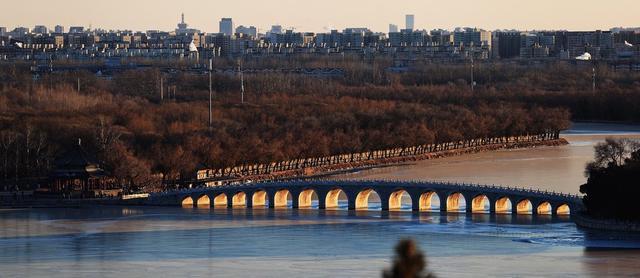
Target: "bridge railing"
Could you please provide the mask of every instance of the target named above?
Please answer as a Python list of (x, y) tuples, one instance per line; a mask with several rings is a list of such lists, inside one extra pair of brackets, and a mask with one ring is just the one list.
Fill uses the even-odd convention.
[(427, 187), (434, 185), (450, 187), (455, 190), (471, 190), (486, 189), (487, 191), (516, 193), (526, 195), (537, 195), (543, 197), (553, 197), (569, 199), (582, 199), (581, 195), (538, 189), (495, 185), (487, 185), (471, 183), (458, 183), (447, 181), (422, 181), (414, 180), (410, 181), (400, 180), (339, 180), (317, 179), (309, 180), (275, 181), (259, 182), (261, 183), (230, 184), (213, 187), (201, 187), (160, 192), (150, 194), (150, 198), (181, 194), (190, 194), (204, 192), (212, 190), (237, 189), (241, 190), (250, 188), (273, 185), (289, 186), (303, 183), (310, 185), (339, 185), (356, 184), (401, 187), (405, 186), (409, 184), (416, 186), (423, 186)]
[(526, 188), (509, 186), (491, 185), (487, 185), (475, 183), (461, 183), (446, 181), (422, 181), (414, 180), (410, 181), (398, 180), (331, 180), (331, 181), (352, 183), (355, 182), (360, 182), (364, 181), (370, 183), (377, 183), (382, 184), (387, 183), (402, 184), (411, 183), (420, 185), (421, 184), (442, 184), (463, 189), (476, 189), (481, 188), (485, 189), (524, 193), (531, 194), (542, 194), (548, 196), (554, 196), (572, 198), (582, 198), (582, 195), (570, 194), (559, 192), (546, 190), (536, 189), (532, 187)]

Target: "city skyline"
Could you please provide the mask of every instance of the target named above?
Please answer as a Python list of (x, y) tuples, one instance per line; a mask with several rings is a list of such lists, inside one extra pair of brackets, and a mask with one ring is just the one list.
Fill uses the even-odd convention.
[[(342, 29), (350, 27), (367, 27), (377, 32), (387, 32), (390, 23), (403, 26), (405, 14), (415, 14), (415, 29), (453, 29), (457, 27), (476, 27), (489, 30), (504, 29), (533, 30), (591, 30), (600, 29), (605, 30), (617, 27), (636, 27), (640, 25), (634, 18), (634, 11), (640, 9), (640, 2), (628, 0), (612, 0), (605, 9), (599, 6), (580, 6), (580, 1), (555, 2), (548, 0), (541, 0), (525, 9), (521, 8), (520, 4), (502, 0), (484, 0), (482, 5), (475, 5), (470, 1), (443, 4), (433, 1), (417, 3), (409, 0), (401, 0), (392, 2), (375, 0), (364, 3), (345, 3), (334, 0), (328, 0), (322, 5), (310, 5), (301, 1), (285, 0), (267, 2), (250, 0), (240, 4), (228, 3), (214, 4), (199, 0), (191, 1), (187, 4), (178, 7), (146, 0), (137, 1), (132, 3), (121, 0), (114, 0), (107, 3), (99, 2), (80, 12), (67, 13), (61, 6), (81, 6), (84, 2), (76, 0), (39, 3), (38, 9), (17, 4), (6, 4), (10, 13), (6, 13), (0, 22), (0, 26), (12, 28), (20, 26), (32, 28), (36, 25), (44, 25), (52, 29), (55, 25), (72, 26), (89, 26), (106, 29), (125, 29), (139, 31), (158, 29), (163, 30), (173, 30), (184, 11), (189, 26), (210, 33), (218, 32), (218, 24), (221, 18), (232, 17), (235, 25), (256, 26), (263, 32), (267, 31), (271, 25), (281, 25), (285, 28), (314, 32), (326, 32), (332, 29)], [(313, 12), (304, 12), (312, 8)], [(124, 12), (122, 7), (127, 7)]]

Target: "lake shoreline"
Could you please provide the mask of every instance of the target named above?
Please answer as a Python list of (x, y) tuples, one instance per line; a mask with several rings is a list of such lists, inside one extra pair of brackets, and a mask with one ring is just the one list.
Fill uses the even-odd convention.
[(255, 181), (270, 180), (283, 180), (300, 179), (305, 180), (309, 179), (326, 178), (338, 175), (353, 173), (366, 170), (376, 169), (406, 165), (410, 165), (416, 162), (444, 158), (502, 150), (525, 149), (531, 149), (541, 147), (562, 146), (570, 144), (565, 138), (554, 139), (541, 141), (519, 142), (501, 143), (482, 146), (476, 146), (450, 150), (433, 152), (417, 155), (410, 155), (398, 157), (371, 160), (355, 163), (347, 163), (335, 165), (328, 167), (323, 167), (309, 168), (281, 173), (274, 173), (266, 177), (248, 177), (242, 178)]
[(624, 121), (615, 121), (595, 120), (573, 120), (572, 123), (585, 124), (599, 124), (614, 125), (635, 126), (640, 127), (640, 122)]
[[(470, 147), (459, 149), (435, 152), (423, 154), (366, 161), (361, 163), (338, 165), (329, 169), (324, 168), (318, 169), (307, 170), (297, 174), (278, 177), (263, 180), (277, 180), (281, 181), (299, 179), (303, 180), (329, 178), (340, 175), (355, 173), (362, 171), (407, 165), (411, 165), (416, 162), (450, 157), (467, 155), (485, 152), (514, 149), (529, 149), (541, 147), (560, 146), (569, 144), (565, 138), (549, 140), (526, 142), (516, 142)], [(143, 199), (124, 200), (118, 199), (36, 199), (14, 200), (4, 200), (0, 205), (0, 209), (5, 209), (50, 208), (77, 208), (87, 206), (100, 206), (104, 205), (127, 206), (133, 206), (144, 205)], [(257, 182), (263, 179), (256, 179)]]
[(573, 220), (578, 227), (602, 231), (618, 232), (633, 233), (640, 233), (640, 222), (628, 221), (623, 221), (612, 219), (602, 219), (594, 218), (588, 215), (584, 212), (581, 212), (574, 215)]

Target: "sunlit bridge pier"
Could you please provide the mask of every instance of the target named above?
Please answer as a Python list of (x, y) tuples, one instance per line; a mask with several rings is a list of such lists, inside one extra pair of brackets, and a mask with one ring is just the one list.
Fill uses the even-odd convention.
[(147, 201), (148, 205), (179, 206), (190, 208), (235, 208), (256, 209), (260, 208), (291, 209), (325, 209), (372, 210), (392, 211), (407, 210), (425, 212), (437, 212), (500, 214), (550, 215), (569, 215), (582, 207), (581, 196), (529, 189), (494, 186), (440, 182), (413, 181), (315, 180), (298, 181), (270, 182), (193, 189), (152, 194)]

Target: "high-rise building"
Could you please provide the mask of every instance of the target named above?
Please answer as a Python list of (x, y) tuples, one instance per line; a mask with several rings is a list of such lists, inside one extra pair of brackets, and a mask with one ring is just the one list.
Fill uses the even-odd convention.
[(527, 47), (522, 47), (520, 50), (520, 58), (527, 59), (536, 59), (545, 58), (549, 57), (550, 51), (548, 46), (544, 46), (537, 43)]
[(21, 39), (25, 37), (30, 33), (30, 29), (26, 27), (16, 27), (11, 33), (10, 35), (15, 38)]
[(417, 47), (424, 46), (428, 39), (430, 41), (429, 34), (424, 31), (413, 31), (408, 29), (404, 29), (398, 32), (389, 33), (389, 44), (394, 47), (407, 46), (412, 46)]
[(286, 30), (284, 33), (276, 35), (276, 41), (271, 42), (290, 46), (299, 46), (303, 44), (304, 42), (304, 38), (302, 33), (295, 32), (292, 30)]
[(499, 58), (506, 59), (512, 58), (516, 58), (520, 56), (521, 40), (521, 32), (501, 32), (497, 34), (498, 40), (498, 50)]
[(247, 27), (240, 25), (242, 26), (240, 26), (236, 28), (236, 33), (241, 34), (242, 34), (255, 38), (257, 38), (257, 28), (253, 26)]
[(611, 58), (614, 53), (614, 41), (612, 32), (596, 30), (597, 31), (579, 32), (566, 32), (562, 34), (566, 39), (566, 44), (565, 48), (569, 53), (570, 57), (576, 57), (587, 52), (596, 59), (603, 58)]
[(7, 34), (7, 27), (0, 27), (0, 36), (6, 36)]
[(368, 34), (373, 33), (367, 28), (346, 28), (343, 32), (343, 44), (348, 47), (363, 47), (365, 44), (365, 35)]
[(219, 33), (217, 34), (207, 34), (205, 37), (205, 45), (209, 48), (214, 49), (214, 55), (219, 56), (223, 56), (232, 54), (231, 53), (232, 39), (228, 36)]
[(617, 33), (614, 33), (614, 42), (617, 44), (625, 45), (629, 44), (634, 45), (640, 45), (640, 32), (632, 31), (621, 31)]
[(36, 25), (33, 29), (33, 33), (38, 34), (47, 34), (48, 32), (48, 28), (46, 26), (40, 25)]
[(430, 32), (431, 42), (435, 45), (448, 45), (452, 43), (453, 43), (453, 36), (449, 31), (441, 29), (435, 29), (431, 31)]
[(272, 43), (274, 43), (278, 41), (278, 35), (283, 33), (283, 29), (281, 25), (274, 25), (270, 28), (272, 29), (268, 32), (267, 33), (267, 39)]
[(462, 45), (467, 47), (471, 46), (480, 47), (482, 46), (491, 47), (492, 39), (492, 32), (483, 30), (468, 28), (463, 29), (465, 30), (458, 30), (454, 32), (454, 45), (458, 46)]
[(58, 25), (56, 25), (54, 29), (55, 33), (58, 34), (63, 34), (64, 32), (64, 26)]
[(80, 26), (73, 26), (69, 28), (69, 33), (84, 33), (84, 27)]
[(406, 16), (406, 28), (404, 29), (410, 30), (414, 30), (415, 18), (415, 16), (411, 14), (407, 15)]
[(344, 46), (344, 34), (335, 30), (331, 30), (331, 32), (330, 33), (326, 33), (316, 34), (316, 44), (321, 47), (328, 48), (330, 48)]
[(281, 25), (273, 25), (270, 30), (269, 33), (276, 34), (282, 34), (283, 30), (282, 32), (283, 29)]
[(232, 18), (222, 18), (220, 22), (219, 23), (219, 32), (228, 36), (229, 36), (233, 35), (234, 29)]
[(398, 26), (394, 24), (389, 24), (389, 33), (397, 33), (398, 31)]

